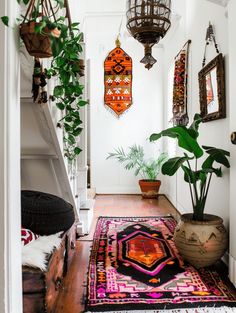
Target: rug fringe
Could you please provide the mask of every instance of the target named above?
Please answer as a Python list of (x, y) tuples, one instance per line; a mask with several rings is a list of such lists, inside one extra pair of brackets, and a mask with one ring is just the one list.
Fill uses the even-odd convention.
[[(233, 313), (231, 312), (236, 313), (236, 306), (235, 308), (223, 307), (217, 308), (211, 307), (212, 308), (208, 307), (209, 308), (204, 308), (184, 309), (166, 310), (146, 310), (124, 311), (111, 311), (107, 312), (106, 310), (106, 313)], [(88, 311), (84, 312), (87, 313), (92, 313), (94, 312)], [(104, 311), (100, 311), (102, 312), (95, 312), (98, 313), (104, 313)]]

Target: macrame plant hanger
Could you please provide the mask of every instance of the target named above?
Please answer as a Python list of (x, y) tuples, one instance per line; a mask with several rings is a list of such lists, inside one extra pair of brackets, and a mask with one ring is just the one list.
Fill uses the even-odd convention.
[[(31, 0), (29, 4), (25, 15), (23, 21), (20, 25), (20, 35), (24, 43), (29, 54), (37, 58), (48, 58), (52, 56), (51, 41), (50, 35), (51, 36), (55, 30), (51, 30), (46, 27), (43, 32), (36, 32), (35, 29), (36, 27), (40, 27), (41, 20), (45, 16), (52, 19), (53, 22), (56, 22), (56, 18), (53, 6), (52, 5), (51, 0)], [(36, 7), (40, 8), (40, 11), (34, 12)], [(37, 12), (36, 20), (32, 18)], [(60, 32), (58, 29), (58, 35)], [(26, 22), (29, 20), (31, 22)]]
[(127, 111), (132, 104), (132, 60), (130, 56), (121, 48), (121, 44), (120, 40), (122, 21), (121, 22), (118, 35), (115, 42), (116, 46), (108, 55), (104, 63), (104, 103), (106, 107), (114, 113), (119, 118), (123, 113)]
[(206, 56), (207, 48), (211, 42), (213, 42), (217, 53), (217, 54), (221, 53), (219, 51), (218, 45), (216, 41), (215, 33), (213, 27), (213, 26), (209, 21), (209, 25), (207, 29), (206, 36), (206, 40), (205, 38), (206, 43), (205, 44), (204, 56), (203, 58), (202, 67), (205, 67), (206, 63)]

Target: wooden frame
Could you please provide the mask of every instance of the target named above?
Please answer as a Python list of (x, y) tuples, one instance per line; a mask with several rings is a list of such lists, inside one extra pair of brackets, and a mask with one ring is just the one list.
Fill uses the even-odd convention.
[(217, 54), (219, 55), (210, 62), (200, 71), (198, 75), (199, 79), (199, 85), (200, 105), (201, 115), (203, 118), (203, 122), (206, 122), (219, 119), (226, 117), (226, 111), (225, 88), (225, 80), (224, 59), (222, 54)]

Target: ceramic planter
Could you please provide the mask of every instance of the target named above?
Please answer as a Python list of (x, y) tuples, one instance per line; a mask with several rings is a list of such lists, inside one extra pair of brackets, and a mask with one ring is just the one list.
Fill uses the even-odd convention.
[(145, 198), (149, 199), (152, 198), (157, 198), (159, 193), (159, 189), (161, 185), (161, 181), (159, 180), (152, 181), (148, 180), (139, 180), (139, 183), (142, 194), (142, 197)]
[(226, 230), (223, 224), (223, 220), (217, 216), (208, 214), (204, 214), (204, 221), (198, 221), (192, 220), (192, 214), (183, 214), (175, 230), (174, 237), (174, 241), (176, 246), (184, 260), (188, 261), (192, 265), (197, 268), (209, 266), (213, 264), (221, 258), (224, 254), (227, 249), (228, 245), (228, 235)]

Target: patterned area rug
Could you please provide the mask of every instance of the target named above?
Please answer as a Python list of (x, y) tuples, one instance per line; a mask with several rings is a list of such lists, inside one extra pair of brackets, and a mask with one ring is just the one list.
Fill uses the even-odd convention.
[(232, 285), (213, 268), (205, 268), (198, 271), (194, 268), (183, 262), (173, 242), (173, 234), (176, 224), (175, 220), (170, 216), (165, 217), (143, 217), (127, 218), (101, 217), (98, 221), (95, 233), (90, 260), (88, 280), (87, 307), (85, 312), (187, 312), (236, 312), (236, 293)]

